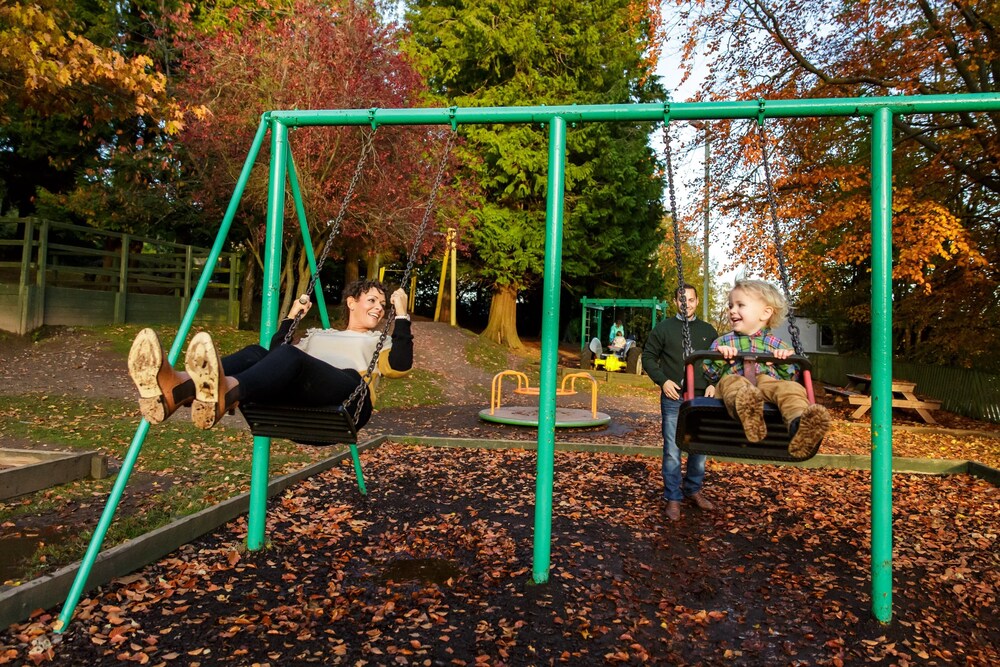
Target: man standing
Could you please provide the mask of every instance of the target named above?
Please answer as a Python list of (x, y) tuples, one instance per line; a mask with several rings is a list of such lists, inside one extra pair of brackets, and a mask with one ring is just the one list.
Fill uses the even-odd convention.
[[(660, 400), (663, 442), (662, 473), (664, 484), (664, 498), (667, 502), (667, 517), (673, 521), (680, 520), (680, 503), (686, 496), (702, 510), (711, 510), (714, 506), (701, 492), (705, 471), (705, 455), (689, 454), (682, 486), (680, 451), (675, 440), (679, 409), (682, 399), (681, 385), (684, 375), (684, 346), (683, 342), (684, 312), (690, 329), (692, 350), (707, 350), (718, 335), (714, 327), (695, 316), (698, 303), (697, 291), (693, 286), (686, 284), (675, 292), (676, 317), (663, 320), (651, 332), (642, 355), (643, 369), (661, 389)], [(703, 395), (707, 382), (701, 372), (695, 372), (695, 395)]]

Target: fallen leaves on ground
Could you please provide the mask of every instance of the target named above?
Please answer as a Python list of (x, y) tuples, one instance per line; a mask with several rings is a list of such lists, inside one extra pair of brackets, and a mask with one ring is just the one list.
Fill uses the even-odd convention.
[(536, 453), (386, 445), (363, 454), (369, 497), (360, 497), (350, 466), (341, 466), (300, 484), (271, 502), (268, 521), (271, 550), (239, 554), (247, 529), (241, 518), (133, 575), (101, 588), (82, 601), (67, 633), (49, 640), (56, 610), (46, 611), (0, 635), (0, 663), (95, 664), (490, 664), (796, 664), (800, 665), (1000, 663), (997, 611), (1000, 553), (997, 545), (1000, 492), (988, 483), (965, 476), (894, 475), (894, 624), (884, 627), (870, 619), (869, 474), (861, 472), (712, 463), (706, 488), (718, 509), (706, 514), (685, 503), (681, 522), (671, 524), (663, 515), (658, 459), (600, 453), (556, 453), (549, 582), (532, 584)]

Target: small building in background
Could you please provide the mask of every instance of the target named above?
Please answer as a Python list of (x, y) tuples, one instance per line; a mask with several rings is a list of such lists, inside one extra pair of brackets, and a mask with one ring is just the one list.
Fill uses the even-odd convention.
[[(833, 329), (827, 325), (821, 325), (811, 320), (796, 316), (795, 323), (798, 328), (800, 341), (804, 352), (808, 354), (820, 352), (825, 353), (836, 353), (837, 349), (835, 343)], [(791, 339), (787, 321), (774, 331), (775, 335), (791, 344)]]

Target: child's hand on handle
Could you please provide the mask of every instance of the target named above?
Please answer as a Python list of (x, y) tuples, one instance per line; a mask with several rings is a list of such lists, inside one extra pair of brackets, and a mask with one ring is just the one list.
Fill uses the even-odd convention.
[(717, 352), (721, 353), (724, 359), (732, 360), (739, 354), (739, 350), (735, 346), (721, 345), (717, 347)]
[(402, 317), (408, 315), (407, 307), (408, 299), (406, 291), (401, 288), (396, 289), (390, 297), (390, 301), (395, 311), (395, 315), (398, 317)]
[(290, 319), (295, 319), (297, 315), (301, 312), (303, 317), (311, 308), (312, 304), (310, 298), (307, 294), (302, 294), (293, 304), (287, 316)]

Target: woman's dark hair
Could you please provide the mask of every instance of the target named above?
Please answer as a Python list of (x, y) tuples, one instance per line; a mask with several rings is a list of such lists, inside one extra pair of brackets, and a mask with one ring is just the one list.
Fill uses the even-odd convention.
[(361, 279), (349, 283), (344, 289), (342, 296), (342, 306), (344, 310), (345, 321), (350, 320), (350, 313), (347, 302), (348, 297), (358, 300), (361, 296), (374, 288), (379, 290), (382, 294), (384, 299), (388, 300), (388, 291), (385, 285), (380, 281), (376, 279)]

